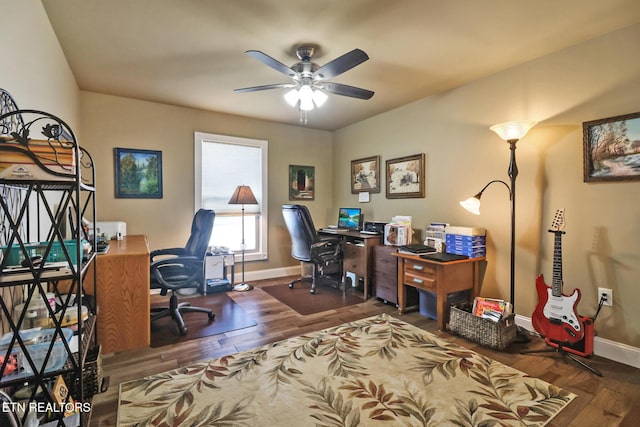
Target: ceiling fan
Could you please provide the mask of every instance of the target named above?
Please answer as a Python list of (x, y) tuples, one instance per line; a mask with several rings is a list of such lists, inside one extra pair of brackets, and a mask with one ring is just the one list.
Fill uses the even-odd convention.
[(329, 82), (328, 80), (349, 70), (369, 59), (368, 55), (360, 49), (355, 49), (321, 66), (311, 61), (316, 51), (316, 47), (304, 45), (296, 48), (296, 54), (300, 61), (290, 67), (260, 51), (248, 49), (247, 54), (294, 80), (290, 83), (279, 83), (235, 89), (235, 92), (249, 92), (283, 88), (292, 88), (285, 94), (285, 98), (290, 105), (297, 106), (302, 113), (311, 110), (316, 106), (320, 107), (327, 99), (327, 93), (361, 99), (369, 99), (374, 95), (373, 91), (338, 83)]

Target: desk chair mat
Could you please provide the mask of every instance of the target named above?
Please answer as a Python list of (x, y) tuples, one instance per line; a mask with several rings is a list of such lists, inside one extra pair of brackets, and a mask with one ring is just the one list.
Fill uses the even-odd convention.
[(311, 284), (307, 282), (296, 283), (294, 288), (289, 288), (287, 283), (259, 287), (264, 291), (292, 309), (302, 315), (308, 315), (341, 307), (353, 305), (364, 302), (363, 298), (353, 294), (350, 289), (344, 297), (342, 290), (325, 285), (321, 283), (317, 286), (315, 295), (309, 292)]
[[(210, 321), (204, 313), (183, 313), (183, 318), (188, 331), (185, 336), (181, 336), (176, 323), (168, 316), (151, 322), (151, 347), (155, 348), (199, 338), (220, 334), (257, 325), (256, 321), (247, 315), (245, 311), (225, 293), (218, 293), (213, 295), (188, 297), (180, 296), (179, 302), (189, 302), (192, 306), (210, 308), (215, 312), (215, 319)], [(168, 305), (168, 296), (161, 302), (154, 302), (150, 307), (162, 307)]]

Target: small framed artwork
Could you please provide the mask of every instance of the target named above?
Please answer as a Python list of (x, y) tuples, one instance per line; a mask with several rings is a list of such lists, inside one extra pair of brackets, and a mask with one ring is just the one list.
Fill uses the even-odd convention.
[(289, 200), (314, 200), (315, 186), (315, 167), (311, 166), (289, 165)]
[(635, 113), (591, 121), (583, 122), (584, 178), (584, 182), (599, 181), (617, 181), (640, 180), (640, 113)]
[(356, 194), (361, 192), (380, 193), (380, 175), (379, 171), (380, 163), (380, 156), (368, 157), (351, 161), (351, 193)]
[(162, 170), (162, 152), (154, 150), (131, 149), (123, 148), (114, 148), (115, 178), (115, 198), (163, 198)]
[(414, 155), (392, 159), (386, 161), (386, 197), (390, 199), (399, 198), (423, 198), (425, 195), (425, 153)]

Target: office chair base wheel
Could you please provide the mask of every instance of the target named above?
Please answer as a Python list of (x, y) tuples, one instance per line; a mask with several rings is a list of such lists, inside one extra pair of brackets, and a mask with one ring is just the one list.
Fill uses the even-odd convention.
[(208, 316), (210, 320), (214, 320), (215, 318), (215, 313), (212, 312), (211, 314), (210, 312)]
[(310, 292), (311, 294), (315, 294), (316, 292), (316, 290), (315, 289), (311, 289)]

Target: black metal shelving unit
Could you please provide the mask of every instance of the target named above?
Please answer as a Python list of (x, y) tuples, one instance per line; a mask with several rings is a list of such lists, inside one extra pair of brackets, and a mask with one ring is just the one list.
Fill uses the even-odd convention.
[[(95, 385), (87, 386), (87, 354), (94, 351), (97, 344), (96, 327), (97, 300), (85, 294), (85, 282), (94, 286), (89, 295), (96, 295), (95, 241), (95, 174), (93, 161), (88, 152), (79, 146), (73, 130), (61, 119), (49, 113), (36, 110), (19, 110), (7, 92), (0, 90), (0, 244), (3, 249), (0, 264), (0, 315), (2, 334), (0, 341), (0, 390), (22, 424), (36, 416), (41, 426), (89, 426), (91, 402)], [(65, 394), (58, 384), (63, 380), (72, 400), (61, 405), (57, 393)]]

